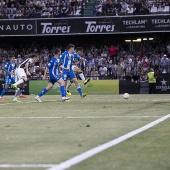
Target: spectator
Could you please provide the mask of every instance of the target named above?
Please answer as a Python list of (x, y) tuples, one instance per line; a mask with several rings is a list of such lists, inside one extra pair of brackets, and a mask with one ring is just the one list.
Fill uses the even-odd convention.
[(67, 14), (69, 10), (66, 5), (65, 3), (61, 8), (59, 15), (59, 17), (63, 18), (68, 16), (67, 15)]
[(122, 15), (126, 15), (128, 7), (128, 6), (125, 0), (123, 0), (123, 1), (121, 5), (121, 13)]
[(102, 4), (99, 4), (95, 6), (94, 12), (94, 16), (98, 16), (102, 14)]
[(115, 72), (117, 79), (122, 80), (124, 73), (124, 69), (122, 65), (121, 65), (119, 61), (118, 64), (116, 68)]
[(131, 77), (132, 75), (131, 76), (132, 70), (131, 65), (129, 64), (125, 67), (124, 72), (125, 70), (125, 78), (126, 80), (131, 81)]
[(8, 19), (14, 19), (15, 18), (15, 14), (10, 13), (9, 15), (8, 13)]
[(160, 66), (161, 64), (161, 69), (162, 73), (168, 73), (169, 59), (168, 59), (166, 54), (164, 54), (161, 60)]
[(105, 64), (102, 64), (102, 67), (99, 68), (99, 71), (100, 79), (106, 79), (107, 77), (107, 67), (106, 69)]
[(98, 69), (92, 68), (91, 75), (91, 80), (98, 80), (99, 78), (99, 74), (97, 70)]
[(111, 59), (114, 59), (115, 55), (116, 57), (116, 52), (117, 48), (112, 45), (110, 45), (112, 46), (108, 48), (108, 50), (110, 54)]
[(107, 71), (108, 79), (112, 79), (113, 78), (113, 74), (112, 70), (113, 66), (113, 62), (111, 58), (109, 57), (108, 56), (107, 63)]
[(140, 77), (140, 68), (137, 63), (135, 63), (133, 68), (132, 69), (132, 76), (133, 80), (135, 83), (139, 83)]
[(116, 17), (117, 15), (118, 17), (121, 13), (121, 9), (122, 7), (119, 0), (117, 0), (114, 6), (115, 8)]

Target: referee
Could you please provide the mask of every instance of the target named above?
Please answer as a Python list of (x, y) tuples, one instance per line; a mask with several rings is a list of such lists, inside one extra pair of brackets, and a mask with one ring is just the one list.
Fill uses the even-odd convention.
[(149, 86), (149, 94), (155, 94), (156, 90), (156, 76), (154, 70), (151, 68), (148, 74)]

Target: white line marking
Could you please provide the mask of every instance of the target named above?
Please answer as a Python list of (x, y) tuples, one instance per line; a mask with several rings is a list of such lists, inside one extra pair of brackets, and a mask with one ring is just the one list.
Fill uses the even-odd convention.
[(0, 119), (103, 119), (118, 118), (157, 118), (162, 116), (77, 116), (79, 117), (73, 116), (67, 116), (65, 117), (0, 117)]
[(57, 165), (48, 169), (49, 170), (64, 170), (69, 168), (91, 157), (103, 151), (120, 143), (142, 132), (160, 123), (161, 122), (165, 121), (166, 119), (170, 118), (170, 114), (167, 115), (142, 127), (126, 134), (111, 141), (101, 145), (97, 147), (83, 153), (72, 158)]
[(0, 168), (39, 168), (37, 167), (42, 168), (49, 168), (53, 166), (55, 166), (55, 164), (0, 164)]

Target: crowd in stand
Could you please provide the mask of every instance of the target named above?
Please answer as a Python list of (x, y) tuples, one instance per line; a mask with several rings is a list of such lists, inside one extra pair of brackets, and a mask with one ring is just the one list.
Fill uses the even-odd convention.
[[(89, 46), (83, 47), (84, 49), (82, 56), (88, 61), (87, 63), (75, 60), (75, 64), (82, 69), (86, 77), (88, 77), (94, 80), (103, 79), (124, 79), (137, 82), (147, 79), (147, 74), (148, 70), (152, 67), (155, 71), (157, 75), (164, 73), (170, 73), (170, 44), (154, 43), (153, 44), (141, 45), (136, 46), (131, 52), (128, 46), (120, 45), (116, 46), (112, 45), (111, 46), (105, 45), (95, 46), (94, 44)], [(3, 68), (5, 64), (8, 60), (10, 55), (15, 55), (17, 66), (25, 59), (29, 57), (33, 54), (39, 55), (39, 62), (38, 62), (30, 67), (31, 79), (41, 79), (43, 75), (46, 66), (50, 59), (53, 55), (53, 52), (56, 47), (49, 49), (45, 47), (41, 48), (34, 43), (32, 45), (19, 49), (6, 49), (0, 48), (0, 80), (4, 80), (4, 74)], [(64, 51), (65, 47), (59, 47)]]
[(152, 13), (169, 13), (170, 11), (170, 1), (168, 0), (115, 0), (117, 1), (111, 0), (98, 0), (94, 10), (94, 16), (99, 16), (104, 15), (102, 16), (110, 15), (114, 15), (118, 16), (123, 15), (144, 15)]
[[(0, 0), (0, 18), (2, 19), (31, 18), (49, 18), (56, 17), (79, 16), (83, 16), (83, 12), (86, 7), (86, 2), (88, 2), (91, 0)], [(160, 13), (165, 13), (169, 12), (169, 10), (170, 0), (116, 0), (98, 0), (100, 1), (96, 1), (96, 5), (94, 11), (94, 16), (109, 15), (114, 15), (119, 16), (117, 15), (138, 14), (146, 14), (159, 12)]]
[(85, 5), (85, 1), (83, 0), (37, 0), (1, 0), (0, 3), (0, 17), (5, 19), (28, 18), (40, 18), (61, 17), (65, 17), (68, 15), (80, 15), (82, 11), (82, 6)]

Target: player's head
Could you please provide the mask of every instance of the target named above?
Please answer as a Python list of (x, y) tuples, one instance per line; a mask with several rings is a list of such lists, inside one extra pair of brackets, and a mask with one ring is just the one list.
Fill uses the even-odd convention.
[(71, 55), (74, 51), (75, 45), (71, 44), (70, 43), (67, 47), (67, 50)]
[(34, 54), (31, 56), (31, 57), (33, 61), (33, 62), (37, 62), (38, 60), (38, 56)]
[(61, 54), (61, 50), (58, 48), (57, 47), (54, 51), (54, 55), (56, 56), (60, 56)]
[(81, 55), (83, 50), (82, 47), (77, 47), (76, 49), (76, 53), (79, 55)]
[(13, 62), (15, 61), (15, 56), (13, 55), (10, 56), (10, 61)]

